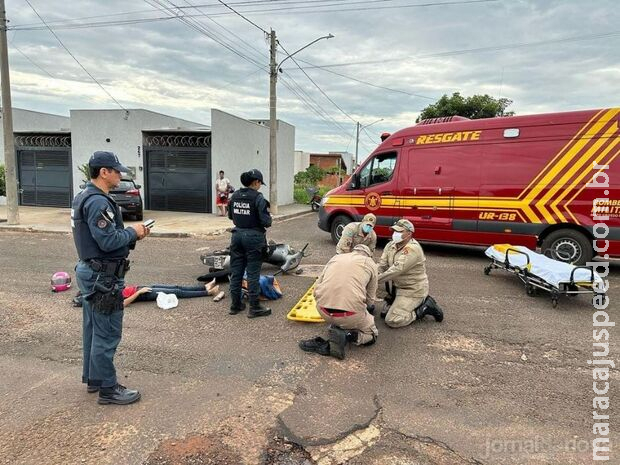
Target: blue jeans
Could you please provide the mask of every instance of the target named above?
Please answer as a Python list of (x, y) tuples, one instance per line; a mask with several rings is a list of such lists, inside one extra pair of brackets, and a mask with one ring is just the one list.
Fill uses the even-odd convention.
[(156, 284), (151, 286), (139, 286), (138, 289), (145, 287), (151, 288), (151, 291), (140, 295), (136, 298), (136, 301), (155, 301), (157, 298), (158, 292), (162, 292), (168, 294), (173, 294), (180, 298), (185, 298), (204, 297), (209, 295), (204, 286), (180, 286), (160, 284)]
[(231, 274), (230, 283), (230, 290), (232, 305), (237, 306), (241, 304), (242, 282), (244, 273), (247, 271), (248, 292), (249, 301), (251, 307), (258, 307), (260, 291), (259, 281), (264, 249), (267, 245), (264, 233), (252, 230), (238, 230), (233, 231), (231, 242), (230, 251)]
[(80, 291), (84, 297), (82, 306), (83, 310), (83, 367), (82, 382), (90, 385), (104, 387), (114, 387), (117, 383), (116, 372), (113, 361), (114, 356), (122, 335), (123, 311), (117, 311), (106, 315), (93, 309), (91, 303), (86, 297), (93, 292), (94, 284), (99, 276), (99, 273), (94, 272), (87, 263), (80, 261), (76, 267), (76, 278)]

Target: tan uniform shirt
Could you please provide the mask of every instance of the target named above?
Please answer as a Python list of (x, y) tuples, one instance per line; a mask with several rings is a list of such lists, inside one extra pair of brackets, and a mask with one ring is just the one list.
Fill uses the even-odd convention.
[(371, 258), (362, 253), (355, 252), (337, 255), (330, 259), (315, 285), (314, 294), (318, 306), (326, 308), (355, 312), (366, 312), (367, 303), (374, 302), (377, 289), (377, 265)]
[(356, 245), (361, 244), (368, 246), (373, 253), (374, 253), (376, 247), (377, 237), (373, 229), (369, 234), (365, 235), (362, 233), (361, 226), (361, 222), (352, 222), (345, 226), (340, 239), (335, 250), (337, 254), (347, 253), (351, 252)]
[(384, 250), (378, 267), (379, 275), (378, 282), (392, 281), (397, 288), (400, 295), (414, 297), (424, 297), (428, 295), (429, 287), (428, 279), (425, 268), (425, 257), (421, 246), (415, 239), (411, 239), (402, 249), (398, 250), (396, 244), (392, 241), (388, 243)]

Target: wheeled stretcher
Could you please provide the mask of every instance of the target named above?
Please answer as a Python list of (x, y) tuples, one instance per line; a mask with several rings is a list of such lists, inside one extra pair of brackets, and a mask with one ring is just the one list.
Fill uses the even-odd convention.
[(502, 269), (517, 275), (524, 284), (528, 295), (534, 295), (539, 288), (550, 293), (553, 307), (556, 307), (560, 295), (593, 294), (605, 294), (596, 289), (602, 289), (603, 282), (601, 278), (592, 267), (576, 266), (550, 258), (522, 246), (513, 246), (509, 244), (495, 244), (487, 249), (485, 254), (491, 259), (491, 263), (484, 268), (484, 272), (487, 276), (494, 269)]

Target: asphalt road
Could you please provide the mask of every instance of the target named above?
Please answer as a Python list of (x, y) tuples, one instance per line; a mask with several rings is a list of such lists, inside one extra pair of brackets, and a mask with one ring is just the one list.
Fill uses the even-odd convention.
[[(52, 294), (48, 287), (52, 272), (73, 269), (76, 255), (69, 235), (0, 233), (0, 309), (0, 463), (7, 464), (274, 464), (507, 464), (582, 464), (591, 462), (592, 418), (592, 373), (586, 361), (592, 358), (592, 309), (588, 297), (563, 298), (554, 310), (548, 295), (529, 297), (516, 277), (496, 270), (488, 277), (482, 271), (487, 262), (481, 249), (425, 245), (431, 292), (446, 311), (441, 325), (430, 319), (399, 330), (388, 329), (379, 321), (380, 340), (372, 347), (350, 349), (344, 361), (304, 353), (297, 348), (298, 340), (325, 333), (325, 326), (287, 321), (285, 315), (314, 281), (307, 275), (280, 277), (284, 298), (272, 304), (273, 316), (253, 320), (226, 314), (230, 299), (217, 303), (205, 298), (181, 300), (177, 309), (163, 312), (152, 303), (138, 303), (126, 309), (123, 339), (115, 360), (123, 384), (141, 389), (143, 400), (132, 406), (99, 406), (81, 383), (81, 311), (70, 306), (71, 293)], [(198, 254), (226, 246), (227, 235), (208, 240), (147, 238), (132, 254), (133, 265), (126, 282), (144, 285), (159, 283), (190, 284), (205, 271)], [(309, 241), (311, 254), (301, 266), (324, 264), (335, 251), (328, 234), (319, 231), (312, 215), (275, 224), (269, 238), (299, 247)], [(620, 267), (614, 266), (611, 273), (610, 307), (613, 319), (620, 302)], [(619, 397), (620, 376), (616, 368), (610, 378), (612, 440), (617, 439), (614, 400)], [(610, 358), (617, 358), (619, 333), (610, 327)]]

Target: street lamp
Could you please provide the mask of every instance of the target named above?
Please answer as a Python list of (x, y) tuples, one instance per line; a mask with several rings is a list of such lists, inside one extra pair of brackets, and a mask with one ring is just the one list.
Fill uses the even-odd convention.
[(358, 157), (359, 137), (360, 131), (383, 120), (383, 118), (377, 120), (372, 123), (362, 126), (361, 126), (359, 122), (357, 122), (356, 127), (356, 140), (355, 159), (355, 165), (357, 168), (358, 162)]
[(281, 69), (282, 64), (289, 58), (306, 48), (323, 39), (329, 39), (334, 37), (331, 33), (325, 36), (319, 37), (296, 51), (288, 55), (278, 64), (276, 62), (276, 56), (277, 44), (275, 31), (271, 29), (270, 38), (270, 122), (269, 126), (270, 130), (269, 159), (269, 198), (271, 206), (271, 213), (275, 215), (278, 211), (277, 192), (277, 144), (276, 91), (277, 74)]

